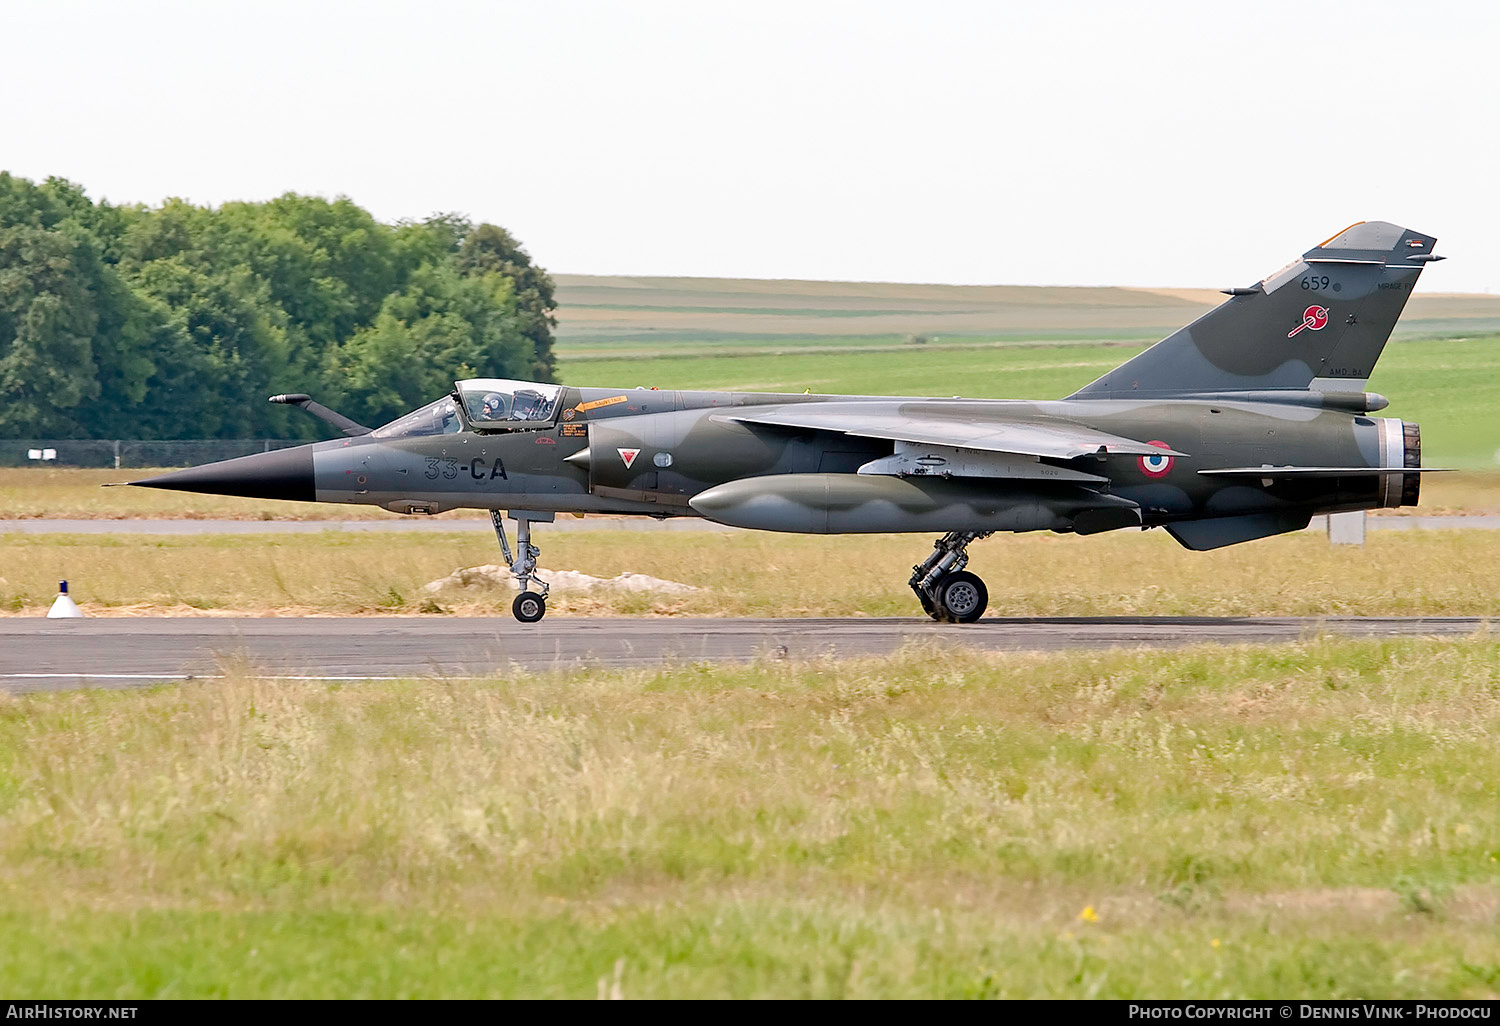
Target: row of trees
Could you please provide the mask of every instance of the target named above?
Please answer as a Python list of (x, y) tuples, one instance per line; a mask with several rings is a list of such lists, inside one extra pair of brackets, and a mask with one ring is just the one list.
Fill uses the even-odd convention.
[(379, 424), (444, 393), (456, 377), (478, 375), (553, 380), (553, 283), (504, 228), (450, 215), (387, 226), (351, 201), (287, 194), (269, 202), (200, 207), (175, 199), (155, 208), (93, 203), (78, 185), (55, 177), (39, 184), (0, 171), (0, 437), (156, 438), (319, 437), (323, 431), (310, 417), (264, 401), (273, 392), (302, 391), (364, 423)]

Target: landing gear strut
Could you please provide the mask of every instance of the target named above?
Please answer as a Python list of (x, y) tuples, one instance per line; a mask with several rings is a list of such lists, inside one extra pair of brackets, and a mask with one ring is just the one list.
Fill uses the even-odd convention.
[[(517, 620), (524, 623), (533, 623), (542, 619), (546, 610), (546, 598), (551, 586), (535, 576), (537, 558), (541, 553), (530, 541), (530, 526), (533, 521), (548, 523), (555, 521), (555, 514), (513, 511), (511, 515), (517, 526), (517, 551), (513, 558), (503, 526), (503, 514), (497, 510), (491, 510), (490, 516), (505, 560), (517, 579), (522, 592), (513, 600), (512, 611)], [(541, 589), (537, 593), (530, 590), (533, 582)]]
[(935, 620), (958, 623), (971, 623), (977, 621), (985, 610), (988, 600), (987, 588), (979, 577), (964, 570), (968, 562), (966, 548), (971, 542), (988, 537), (991, 532), (966, 531), (947, 533), (934, 543), (934, 551), (922, 562), (914, 567), (909, 584), (921, 603), (924, 611)]

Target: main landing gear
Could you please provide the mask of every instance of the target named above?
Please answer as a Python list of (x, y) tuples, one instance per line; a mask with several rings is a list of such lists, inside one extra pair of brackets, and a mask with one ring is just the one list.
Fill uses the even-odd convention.
[(969, 543), (988, 537), (991, 532), (967, 532), (947, 533), (934, 543), (934, 551), (922, 562), (914, 567), (909, 583), (926, 613), (935, 620), (957, 623), (977, 622), (988, 604), (988, 593), (983, 581), (976, 575), (965, 570), (968, 560), (966, 549)]
[[(546, 610), (546, 598), (551, 586), (535, 576), (537, 558), (540, 553), (538, 548), (530, 543), (530, 526), (533, 521), (547, 523), (555, 522), (555, 514), (515, 511), (511, 514), (517, 525), (517, 552), (513, 558), (504, 529), (502, 512), (492, 509), (490, 515), (504, 558), (518, 581), (521, 591), (512, 604), (513, 616), (522, 623), (533, 623), (542, 619)], [(537, 592), (530, 590), (533, 582), (541, 589)]]

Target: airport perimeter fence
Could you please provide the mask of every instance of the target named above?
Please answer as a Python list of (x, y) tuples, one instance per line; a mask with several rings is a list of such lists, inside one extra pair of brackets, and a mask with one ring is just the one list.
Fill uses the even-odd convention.
[(0, 443), (0, 467), (50, 467), (131, 468), (184, 467), (304, 444), (308, 440), (266, 439), (231, 440), (74, 440), (48, 439), (2, 439)]

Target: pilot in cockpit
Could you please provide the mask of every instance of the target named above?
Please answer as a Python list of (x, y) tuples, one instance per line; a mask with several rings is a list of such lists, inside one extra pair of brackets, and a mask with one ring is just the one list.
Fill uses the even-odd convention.
[(506, 419), (505, 398), (499, 392), (490, 392), (483, 397), (481, 408), (481, 420), (494, 421)]
[(497, 379), (475, 379), (458, 382), (457, 392), (472, 422), (490, 430), (505, 422), (547, 422), (555, 416), (561, 387), (556, 385), (519, 382)]

